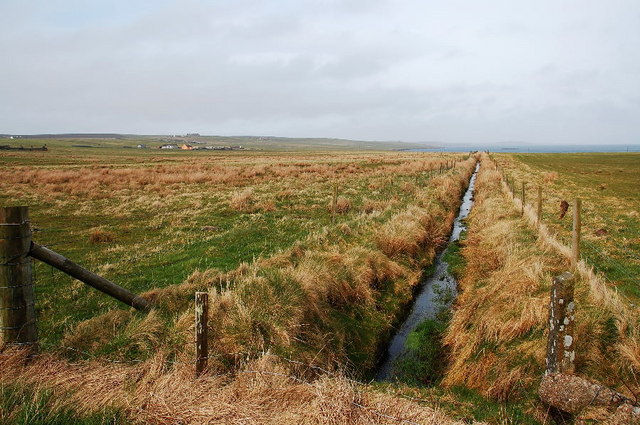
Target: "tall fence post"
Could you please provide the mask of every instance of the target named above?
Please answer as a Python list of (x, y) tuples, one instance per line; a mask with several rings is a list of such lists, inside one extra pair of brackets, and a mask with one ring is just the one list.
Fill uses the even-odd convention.
[(537, 210), (536, 223), (536, 227), (540, 227), (541, 222), (542, 218), (542, 186), (538, 186)]
[(522, 193), (521, 200), (522, 204), (521, 213), (522, 217), (524, 215), (525, 205), (525, 183), (523, 180), (522, 185)]
[(206, 369), (208, 361), (208, 335), (207, 331), (208, 325), (208, 292), (196, 292), (195, 297), (195, 326), (196, 348), (196, 376), (201, 375)]
[(580, 250), (581, 228), (581, 199), (577, 198), (574, 201), (573, 218), (572, 249), (571, 259), (571, 263), (572, 267), (576, 267), (579, 261), (580, 257)]
[(558, 276), (554, 277), (551, 289), (551, 296), (549, 308), (549, 330), (546, 361), (546, 374), (557, 373), (565, 373), (572, 374), (575, 370), (574, 362), (575, 358), (574, 322), (575, 314), (574, 289), (575, 280), (573, 275), (569, 272), (565, 272)]
[(0, 343), (13, 345), (30, 346), (33, 350), (37, 349), (37, 327), (35, 309), (35, 303), (31, 261), (29, 254), (31, 243), (31, 235), (28, 211), (28, 207), (24, 206), (0, 208)]

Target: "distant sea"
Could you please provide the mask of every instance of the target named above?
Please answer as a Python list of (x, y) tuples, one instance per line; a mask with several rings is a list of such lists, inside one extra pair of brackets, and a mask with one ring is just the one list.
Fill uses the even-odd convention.
[(450, 145), (437, 148), (429, 148), (407, 149), (407, 151), (416, 152), (455, 152), (488, 151), (498, 153), (576, 153), (601, 152), (613, 153), (620, 152), (640, 152), (640, 144), (630, 145), (554, 145), (540, 145), (518, 146), (482, 144), (470, 145)]

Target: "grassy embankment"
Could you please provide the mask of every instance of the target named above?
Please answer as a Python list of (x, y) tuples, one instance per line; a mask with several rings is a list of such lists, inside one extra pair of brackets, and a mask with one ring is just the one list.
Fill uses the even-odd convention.
[[(374, 366), (379, 343), (388, 337), (391, 327), (451, 224), (456, 206), (472, 169), (472, 159), (461, 163), (443, 175), (429, 178), (425, 172), (439, 167), (441, 158), (407, 154), (373, 155), (304, 159), (294, 156), (273, 165), (273, 158), (249, 159), (233, 155), (194, 164), (190, 156), (169, 164), (109, 165), (19, 166), (4, 158), (3, 181), (7, 183), (6, 196), (14, 202), (34, 205), (34, 226), (50, 230), (52, 217), (77, 217), (77, 221), (63, 221), (67, 231), (46, 233), (54, 240), (39, 240), (44, 243), (61, 242), (71, 233), (97, 244), (77, 246), (70, 256), (98, 265), (97, 270), (135, 290), (165, 286), (183, 279), (171, 272), (145, 280), (145, 265), (155, 270), (158, 258), (171, 262), (175, 253), (186, 257), (185, 283), (147, 293), (159, 304), (157, 310), (146, 316), (117, 309), (76, 282), (52, 281), (50, 287), (39, 285), (40, 322), (44, 341), (54, 347), (61, 337), (63, 345), (88, 353), (126, 359), (156, 354), (149, 362), (155, 366), (171, 360), (173, 374), (192, 370), (192, 292), (207, 288), (211, 294), (212, 371), (242, 370), (247, 358), (266, 350), (311, 363), (330, 366), (347, 361), (359, 372)], [(38, 383), (59, 395), (84, 388), (79, 382), (57, 386), (54, 378)], [(82, 414), (92, 414), (103, 408), (127, 409), (126, 404), (99, 402)], [(336, 179), (340, 193), (334, 214), (326, 211)], [(251, 252), (252, 240), (259, 246), (251, 253), (263, 256), (249, 263), (235, 252)], [(271, 237), (274, 226), (292, 234), (290, 238)], [(14, 385), (16, 376), (6, 371), (3, 384)], [(231, 246), (234, 240), (242, 249), (225, 251), (225, 237)], [(215, 226), (213, 235), (203, 236), (203, 226)], [(73, 324), (92, 315), (100, 315), (77, 326)], [(39, 271), (39, 283), (47, 275)], [(76, 308), (59, 308), (74, 303)], [(145, 222), (141, 231), (135, 224)], [(209, 270), (192, 272), (195, 267)]]
[[(477, 181), (474, 210), (470, 213), (468, 236), (461, 249), (467, 265), (458, 282), (461, 290), (443, 343), (450, 359), (441, 384), (446, 387), (465, 386), (493, 399), (521, 405), (529, 413), (543, 420), (547, 413), (539, 403), (536, 390), (545, 366), (547, 308), (552, 277), (570, 268), (566, 249), (559, 246), (545, 227), (540, 234), (533, 225), (535, 216), (532, 208), (527, 208), (525, 220), (520, 215), (519, 208), (507, 193), (500, 176), (489, 161), (485, 160)], [(626, 302), (600, 279), (583, 266), (577, 272), (576, 293), (576, 373), (598, 380), (633, 398), (640, 390), (637, 377), (640, 372), (640, 328), (638, 308)]]

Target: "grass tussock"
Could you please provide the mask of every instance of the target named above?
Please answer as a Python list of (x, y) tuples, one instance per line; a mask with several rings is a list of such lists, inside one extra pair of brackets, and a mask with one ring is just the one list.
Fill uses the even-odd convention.
[(351, 200), (343, 196), (338, 196), (335, 201), (330, 201), (328, 208), (329, 212), (337, 214), (345, 214), (351, 210), (352, 206)]
[(113, 232), (101, 229), (95, 229), (90, 233), (89, 238), (89, 242), (93, 244), (104, 243), (111, 243), (116, 240), (116, 236)]
[(250, 212), (252, 208), (255, 199), (253, 191), (250, 187), (237, 192), (233, 193), (229, 202), (229, 206), (233, 209), (237, 211), (246, 212)]

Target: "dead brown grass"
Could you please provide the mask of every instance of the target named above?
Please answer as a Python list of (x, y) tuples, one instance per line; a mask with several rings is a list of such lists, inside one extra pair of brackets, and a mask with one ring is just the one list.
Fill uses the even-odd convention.
[(229, 202), (229, 206), (233, 209), (238, 211), (247, 212), (251, 211), (255, 199), (253, 191), (251, 188), (247, 188), (240, 191), (233, 193)]
[(549, 183), (553, 183), (558, 177), (558, 173), (556, 172), (545, 172), (542, 177), (543, 178), (543, 182), (548, 184)]
[(90, 233), (89, 238), (89, 242), (94, 244), (99, 243), (110, 243), (115, 241), (116, 237), (113, 232), (101, 229), (95, 229)]
[[(219, 423), (224, 424), (379, 424), (393, 422), (432, 424), (460, 424), (432, 408), (376, 391), (339, 376), (324, 376), (314, 380), (308, 380), (292, 371), (288, 364), (268, 355), (249, 362), (235, 374), (211, 376), (194, 379), (191, 365), (178, 363), (167, 369), (163, 352), (142, 363), (130, 366), (99, 363), (95, 361), (70, 364), (54, 355), (41, 355), (27, 362), (22, 352), (5, 352), (0, 358), (0, 381), (3, 385), (16, 384), (51, 391), (52, 397), (47, 406), (38, 406), (49, 413), (70, 409), (81, 416), (98, 413), (107, 408), (123, 411), (127, 419), (133, 423), (158, 425)], [(11, 412), (2, 412), (7, 418), (11, 418)]]
[(344, 214), (350, 211), (352, 207), (352, 203), (351, 200), (343, 196), (338, 196), (335, 201), (330, 201), (328, 208), (330, 212), (340, 214)]
[[(181, 285), (155, 289), (143, 295), (155, 301), (162, 314), (152, 313), (140, 319), (127, 311), (83, 322), (65, 334), (65, 345), (90, 353), (99, 352), (116, 339), (124, 351), (158, 353), (137, 369), (96, 364), (96, 376), (81, 377), (74, 367), (51, 356), (49, 360), (54, 367), (47, 369), (47, 363), (38, 363), (42, 369), (28, 368), (17, 371), (2, 367), (3, 379), (38, 386), (41, 372), (54, 387), (74, 391), (68, 396), (83, 409), (89, 405), (84, 398), (95, 392), (114, 390), (113, 401), (142, 423), (201, 423), (207, 418), (217, 418), (218, 422), (313, 423), (374, 423), (388, 421), (361, 408), (354, 409), (333, 399), (342, 397), (341, 378), (328, 378), (327, 385), (305, 392), (308, 386), (290, 388), (280, 381), (269, 381), (269, 392), (249, 391), (235, 385), (260, 382), (262, 374), (248, 378), (256, 363), (247, 364), (246, 359), (268, 351), (288, 353), (297, 360), (336, 370), (348, 362), (360, 372), (374, 366), (378, 346), (411, 296), (425, 266), (431, 262), (438, 246), (446, 236), (474, 162), (470, 159), (457, 165), (456, 169), (433, 178), (427, 187), (416, 188), (411, 205), (379, 221), (378, 215), (353, 214), (353, 219), (336, 227), (324, 227), (292, 247), (268, 258), (261, 258), (225, 273), (216, 270), (196, 271)], [(197, 381), (190, 378), (193, 355), (192, 337), (193, 333), (193, 292), (197, 290), (208, 290), (210, 295), (210, 376)], [(257, 167), (250, 172), (242, 171), (244, 178), (257, 179), (294, 169), (300, 171), (299, 178), (304, 179), (305, 173), (324, 173), (334, 181), (335, 173), (377, 173), (381, 170), (346, 164), (335, 165), (303, 163), (283, 166)], [(253, 211), (265, 201), (252, 190), (233, 188), (235, 194), (220, 197), (223, 204), (242, 211)], [(385, 173), (396, 169), (429, 170), (435, 163), (427, 159), (414, 164), (384, 163)], [(110, 401), (103, 394), (94, 401), (96, 406), (107, 406)], [(395, 402), (381, 411), (390, 412), (403, 404)], [(318, 197), (318, 208), (323, 209), (326, 192)], [(171, 366), (168, 357), (174, 358), (185, 367)], [(368, 400), (352, 388), (348, 394), (359, 394), (357, 400)], [(281, 373), (276, 364), (269, 372)], [(380, 203), (385, 209), (395, 201)], [(107, 375), (102, 381), (97, 377), (101, 372)], [(232, 395), (239, 401), (233, 405)]]

